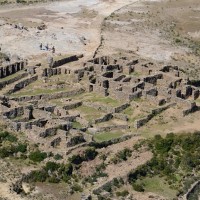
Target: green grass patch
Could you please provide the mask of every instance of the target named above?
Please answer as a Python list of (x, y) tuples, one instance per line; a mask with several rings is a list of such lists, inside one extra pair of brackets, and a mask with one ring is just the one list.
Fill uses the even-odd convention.
[(194, 101), (198, 104), (200, 104), (200, 99), (197, 99)]
[(118, 101), (109, 97), (103, 97), (97, 96), (93, 96), (93, 98), (89, 99), (93, 102), (98, 102), (108, 105), (115, 107), (119, 106), (120, 105)]
[(96, 119), (102, 116), (103, 112), (95, 109), (95, 108), (90, 107), (86, 106), (81, 106), (75, 109), (76, 110), (83, 114), (86, 120), (91, 121), (91, 120)]
[(47, 89), (43, 88), (44, 89), (36, 89), (23, 91), (23, 90), (19, 92), (17, 92), (11, 95), (13, 97), (28, 96), (32, 96), (44, 94), (49, 94), (59, 92), (69, 91), (68, 90), (67, 88), (51, 89)]
[(107, 97), (99, 95), (95, 93), (83, 93), (85, 94), (78, 95), (74, 98), (78, 100), (82, 100), (84, 99), (85, 101), (95, 103), (93, 102), (98, 103), (108, 106), (107, 105), (112, 107), (116, 107), (120, 105), (120, 102), (110, 97)]
[(142, 75), (142, 73), (138, 72), (133, 72), (129, 75), (132, 76), (133, 76), (136, 77), (134, 76), (138, 77)]
[(94, 140), (98, 142), (106, 141), (117, 138), (121, 137), (123, 134), (122, 132), (118, 131), (116, 132), (105, 132), (99, 133), (94, 135)]
[(1, 82), (7, 81), (16, 77), (20, 75), (21, 74), (22, 74), (21, 70), (20, 72), (15, 73), (4, 78), (0, 79), (0, 83)]
[(62, 99), (52, 99), (54, 100), (50, 100), (49, 102), (57, 105), (58, 106), (64, 106), (65, 104), (60, 100)]
[(126, 115), (131, 116), (133, 114), (134, 110), (132, 107), (129, 107), (127, 108), (122, 112)]
[(146, 192), (150, 192), (157, 193), (159, 195), (161, 195), (170, 199), (172, 199), (176, 197), (176, 190), (171, 189), (168, 183), (165, 182), (164, 178), (156, 176), (151, 178), (147, 177), (141, 180), (136, 181), (141, 184), (142, 184)]
[(77, 129), (81, 129), (82, 127), (82, 125), (78, 122), (73, 122), (72, 125), (73, 128)]

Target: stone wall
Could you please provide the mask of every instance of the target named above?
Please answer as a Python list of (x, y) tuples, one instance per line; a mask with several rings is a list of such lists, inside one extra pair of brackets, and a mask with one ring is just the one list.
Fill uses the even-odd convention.
[(42, 76), (45, 77), (50, 77), (55, 75), (59, 75), (63, 73), (62, 72), (61, 68), (47, 68), (43, 69), (43, 71)]
[(142, 98), (142, 90), (141, 90), (134, 92), (134, 93), (129, 95), (129, 99), (130, 101), (136, 99), (140, 98), (141, 96)]
[(175, 103), (171, 103), (173, 104), (169, 104), (165, 106), (164, 106), (151, 110), (151, 113), (146, 116), (146, 117), (136, 120), (135, 119), (134, 127), (138, 129), (139, 128), (143, 126), (152, 119), (152, 118), (160, 113), (165, 110), (175, 105)]
[(36, 81), (37, 79), (38, 81), (38, 76), (37, 75), (30, 78), (26, 78), (28, 79), (23, 80), (15, 85), (13, 89), (9, 90), (7, 93), (8, 95), (13, 93), (22, 89), (28, 85)]
[(5, 116), (9, 119), (12, 119), (23, 115), (24, 113), (24, 107), (23, 106), (21, 107), (14, 108), (7, 112), (3, 113), (3, 116)]
[(56, 107), (57, 106), (51, 105), (42, 106), (44, 105), (36, 107), (41, 110), (47, 111), (48, 112), (53, 113)]
[(53, 68), (55, 68), (68, 63), (70, 62), (77, 61), (80, 57), (84, 57), (82, 55), (76, 56), (78, 55), (75, 55), (71, 56), (64, 58), (61, 59), (53, 62), (52, 67)]
[(130, 106), (130, 104), (128, 103), (124, 103), (126, 104), (123, 104), (117, 107), (113, 108), (113, 112), (116, 113), (122, 112), (124, 110)]
[(50, 146), (54, 147), (53, 148), (57, 147), (60, 143), (61, 141), (61, 137), (56, 137), (58, 138), (53, 139), (50, 144)]
[(120, 113), (114, 113), (113, 116), (114, 118), (119, 119), (124, 121), (128, 121), (128, 117), (124, 114)]
[(82, 105), (82, 101), (77, 101), (79, 102), (71, 102), (64, 106), (63, 105), (63, 109), (67, 110), (76, 108), (81, 106)]
[(98, 110), (100, 110), (111, 113), (119, 113), (126, 109), (126, 108), (130, 106), (130, 104), (128, 103), (123, 104), (117, 107), (112, 108), (111, 106), (107, 106), (97, 103), (93, 102), (95, 103), (87, 102), (83, 102), (83, 105), (94, 108)]
[(122, 130), (129, 129), (129, 126), (127, 125), (109, 125), (111, 126), (101, 127), (97, 128), (97, 132), (105, 132), (103, 131), (107, 132), (115, 130)]
[(43, 99), (44, 100), (48, 100), (61, 98), (68, 97), (80, 94), (84, 92), (85, 90), (81, 88), (79, 89), (74, 90), (65, 92), (59, 92), (51, 94), (45, 94), (30, 96), (24, 96), (16, 98), (12, 98), (12, 100), (19, 101), (35, 101)]
[(72, 122), (76, 121), (76, 117), (77, 118), (81, 116), (78, 114), (76, 115), (68, 115), (64, 117), (59, 117), (59, 119), (60, 119)]
[(144, 78), (144, 82), (146, 82), (150, 83), (154, 85), (157, 83), (157, 79), (162, 79), (163, 78), (163, 74), (161, 72), (160, 74), (156, 74), (154, 75), (148, 76)]
[(12, 78), (8, 80), (2, 81), (0, 83), (0, 89), (4, 88), (5, 86), (6, 88), (6, 85), (13, 83), (21, 79), (26, 77), (27, 75), (28, 77), (28, 73), (24, 73), (20, 74), (16, 77)]
[(200, 107), (197, 106), (195, 102), (194, 102), (190, 104), (189, 108), (188, 108), (184, 110), (183, 111), (183, 116), (185, 116), (189, 114), (197, 111), (200, 110)]
[(38, 135), (41, 137), (46, 138), (47, 137), (56, 135), (57, 133), (58, 128), (57, 127), (54, 127), (50, 128), (44, 129), (46, 130), (42, 132)]
[(17, 72), (23, 69), (24, 69), (25, 65), (26, 67), (27, 62), (25, 61), (18, 61), (20, 62), (16, 62), (5, 66), (0, 67), (0, 78), (4, 78)]
[(94, 122), (95, 124), (104, 122), (108, 121), (113, 118), (113, 117), (112, 113), (109, 113), (99, 118), (94, 120)]

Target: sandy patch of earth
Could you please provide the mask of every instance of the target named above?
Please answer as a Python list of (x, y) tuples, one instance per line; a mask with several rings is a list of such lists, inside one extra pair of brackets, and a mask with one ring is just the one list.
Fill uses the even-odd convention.
[[(0, 10), (0, 20), (3, 20), (5, 25), (1, 26), (0, 31), (0, 43), (2, 47), (2, 51), (11, 55), (15, 54), (25, 58), (29, 57), (30, 58), (35, 55), (41, 55), (45, 51), (40, 51), (39, 47), (40, 43), (47, 44), (51, 47), (55, 45), (56, 53), (60, 53), (77, 54), (82, 53), (88, 57), (92, 56), (100, 41), (100, 30), (103, 19), (115, 10), (136, 0), (127, 0), (123, 1), (121, 0), (111, 1), (93, 0), (91, 1), (75, 0), (73, 1), (64, 1), (42, 4), (19, 7), (10, 7)], [(21, 24), (28, 28), (28, 31), (14, 28), (13, 24), (17, 25)], [(47, 27), (47, 29), (39, 31), (36, 27), (43, 22)], [(90, 12), (95, 12), (95, 16), (91, 18), (91, 14), (81, 12), (86, 9)]]

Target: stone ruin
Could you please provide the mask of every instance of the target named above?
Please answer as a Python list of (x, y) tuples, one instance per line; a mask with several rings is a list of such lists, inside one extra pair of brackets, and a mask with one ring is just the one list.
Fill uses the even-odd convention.
[[(80, 56), (71, 56), (56, 62), (49, 68), (41, 68), (42, 72), (38, 73), (38, 66), (27, 66), (26, 61), (20, 61), (0, 68), (0, 88), (2, 92), (2, 96), (0, 96), (1, 107), (0, 111), (2, 120), (13, 130), (27, 133), (28, 137), (36, 142), (44, 146), (59, 152), (66, 148), (83, 145), (92, 141), (93, 137), (85, 132), (94, 134), (104, 131), (109, 131), (122, 129), (129, 133), (128, 116), (122, 112), (139, 99), (145, 99), (153, 103), (155, 107), (149, 111), (147, 115), (135, 120), (132, 125), (137, 129), (143, 126), (155, 116), (173, 106), (178, 105), (181, 107), (183, 116), (199, 110), (195, 102), (199, 97), (199, 91), (198, 87), (190, 85), (188, 79), (182, 71), (176, 66), (163, 66), (138, 59), (132, 59), (123, 58), (117, 59), (105, 56), (93, 59), (81, 64), (79, 61)], [(71, 86), (69, 91), (65, 91), (46, 94), (24, 95), (13, 97), (11, 95), (40, 79), (52, 77), (62, 75), (67, 77), (71, 77), (72, 84), (79, 84), (78, 89)], [(70, 98), (85, 93), (95, 93), (105, 97), (110, 97), (119, 101), (120, 105), (113, 107), (98, 104), (98, 103), (85, 102), (84, 99), (75, 100)], [(104, 111), (101, 117), (87, 121), (78, 111), (71, 113), (70, 110), (75, 110), (82, 106), (87, 106), (96, 109), (97, 112)], [(105, 126), (97, 126), (114, 119), (121, 120), (124, 124), (113, 124)], [(57, 99), (63, 99), (63, 105), (57, 105), (49, 101)], [(65, 64), (72, 62), (77, 62), (78, 67), (74, 68)], [(9, 76), (20, 72), (19, 76), (5, 80), (4, 79)], [(73, 123), (79, 123), (82, 128), (74, 128)], [(55, 148), (59, 146), (63, 149)]]
[[(77, 71), (77, 78), (79, 82), (84, 76), (87, 77), (88, 85), (87, 91), (92, 92), (100, 93), (105, 96), (110, 96), (116, 99), (123, 100), (129, 102), (135, 99), (143, 97), (155, 102), (160, 106), (169, 103), (178, 103), (188, 108), (187, 110), (195, 111), (196, 107), (195, 103), (192, 101), (199, 98), (199, 88), (188, 84), (189, 80), (185, 76), (181, 70), (176, 66), (167, 66), (161, 67), (153, 65), (153, 63), (141, 64), (137, 60), (129, 61), (121, 59), (122, 60), (117, 60), (107, 57), (103, 57), (99, 58), (96, 58), (85, 63), (84, 70)], [(183, 111), (184, 116), (187, 112)]]

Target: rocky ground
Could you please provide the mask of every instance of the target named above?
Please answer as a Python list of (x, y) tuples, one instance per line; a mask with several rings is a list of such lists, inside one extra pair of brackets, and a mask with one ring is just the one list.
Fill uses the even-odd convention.
[[(49, 47), (55, 46), (56, 53), (66, 53), (70, 54), (75, 53), (84, 53), (85, 56), (91, 56), (99, 44), (100, 40), (100, 30), (103, 19), (115, 10), (133, 1), (129, 0), (125, 1), (102, 1), (94, 0), (85, 2), (85, 1), (78, 0), (76, 1), (64, 1), (58, 2), (15, 7), (14, 5), (5, 6), (1, 6), (0, 15), (2, 25), (0, 30), (2, 49), (5, 52), (12, 55), (16, 54), (22, 57), (31, 57), (36, 58), (41, 55), (45, 56), (49, 53), (43, 50), (41, 51), (39, 47), (41, 42), (44, 45), (49, 44)], [(26, 27), (26, 29), (14, 28), (16, 25)], [(9, 43), (13, 43), (13, 47), (10, 47)], [(40, 27), (45, 30), (40, 30)]]

